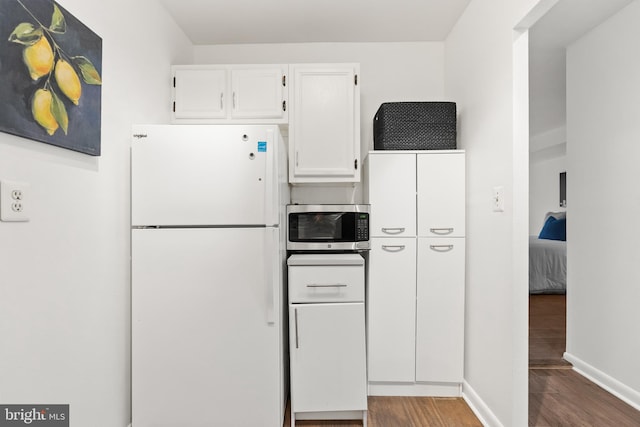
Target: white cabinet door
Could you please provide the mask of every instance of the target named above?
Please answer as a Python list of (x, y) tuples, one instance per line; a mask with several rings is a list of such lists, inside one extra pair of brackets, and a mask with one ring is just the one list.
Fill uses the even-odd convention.
[(418, 236), (427, 237), (465, 237), (465, 161), (464, 152), (454, 151), (447, 153), (440, 152), (436, 153), (423, 153), (417, 154), (417, 186)]
[(367, 410), (365, 335), (365, 315), (364, 302), (358, 303), (290, 304), (290, 324), (291, 402), (293, 412), (350, 411)]
[(238, 119), (286, 119), (286, 103), (287, 95), (285, 67), (279, 66), (268, 67), (264, 66), (248, 66), (244, 68), (235, 65), (231, 70), (231, 93), (232, 103), (231, 118)]
[(369, 202), (371, 206), (371, 216), (370, 233), (371, 237), (416, 236), (416, 154), (404, 154), (370, 152), (368, 157), (369, 177)]
[(443, 382), (459, 383), (463, 381), (464, 328), (465, 238), (418, 238), (418, 245), (416, 356), (416, 381)]
[(227, 89), (227, 69), (223, 67), (199, 66), (173, 66), (174, 119), (220, 119), (226, 117), (225, 101)]
[(373, 238), (369, 264), (368, 311), (368, 381), (415, 382), (415, 324), (416, 314), (415, 310), (416, 288), (416, 238)]
[(289, 179), (291, 183), (308, 182), (360, 182), (360, 124), (359, 103), (360, 93), (357, 77), (359, 66), (355, 64), (297, 64), (290, 67), (292, 88), (289, 137), (290, 153), (290, 168)]

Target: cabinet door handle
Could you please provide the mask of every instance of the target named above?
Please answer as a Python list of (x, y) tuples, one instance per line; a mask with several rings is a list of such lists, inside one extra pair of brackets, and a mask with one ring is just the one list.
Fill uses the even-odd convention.
[(236, 94), (234, 91), (232, 94), (232, 107), (234, 111), (236, 108)]
[(343, 284), (337, 283), (339, 284), (307, 284), (306, 287), (309, 288), (343, 288), (348, 286), (347, 284)]
[(224, 94), (222, 91), (220, 94), (220, 109), (223, 110), (224, 108)]
[(399, 252), (405, 249), (407, 247), (404, 245), (382, 245), (382, 249), (389, 252)]
[(399, 227), (397, 228), (382, 228), (382, 232), (388, 234), (400, 234), (406, 231), (404, 227)]
[(455, 228), (430, 228), (430, 232), (434, 234), (443, 235), (447, 235), (453, 233), (454, 229)]
[(455, 245), (430, 245), (430, 249), (431, 249), (438, 252), (447, 252), (453, 250), (454, 246)]
[(299, 347), (298, 330), (298, 312), (297, 308), (295, 310), (294, 308), (294, 313), (295, 333), (295, 341), (296, 349), (300, 348)]

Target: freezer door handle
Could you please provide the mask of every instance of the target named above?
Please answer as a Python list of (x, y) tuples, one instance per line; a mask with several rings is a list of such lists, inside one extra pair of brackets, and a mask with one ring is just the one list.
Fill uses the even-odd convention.
[(273, 225), (278, 223), (277, 212), (274, 212), (277, 204), (274, 196), (276, 196), (279, 190), (277, 187), (278, 179), (277, 175), (273, 175), (277, 173), (277, 169), (275, 166), (275, 162), (277, 158), (275, 151), (278, 148), (273, 129), (268, 129), (266, 137), (267, 141), (266, 154), (265, 159), (266, 163), (265, 172), (265, 180), (264, 184), (265, 188), (264, 213), (265, 217), (265, 223), (268, 225)]

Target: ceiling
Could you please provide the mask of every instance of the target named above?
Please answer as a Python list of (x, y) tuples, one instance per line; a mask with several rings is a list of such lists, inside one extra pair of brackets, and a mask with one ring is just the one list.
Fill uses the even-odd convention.
[[(444, 41), (471, 0), (214, 0), (160, 0), (194, 45), (271, 43)], [(536, 135), (564, 127), (566, 122), (566, 106), (565, 57), (566, 47), (597, 25), (634, 0), (558, 0), (557, 4), (530, 29), (530, 135)]]
[(634, 0), (559, 0), (557, 4), (530, 29), (530, 129), (530, 135), (538, 135), (566, 126), (566, 48), (589, 31), (633, 1)]
[(160, 0), (191, 41), (197, 45), (222, 44), (336, 42), (380, 42), (443, 41), (468, 4), (472, 0), (257, 0)]

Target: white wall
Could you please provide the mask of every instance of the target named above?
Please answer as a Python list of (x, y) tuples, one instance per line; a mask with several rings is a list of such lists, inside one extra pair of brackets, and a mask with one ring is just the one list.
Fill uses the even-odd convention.
[(70, 403), (71, 426), (125, 427), (130, 421), (129, 159), (130, 124), (137, 122), (169, 122), (170, 63), (192, 61), (191, 45), (155, 0), (136, 1), (116, 0), (106, 3), (93, 0), (59, 0), (60, 4), (103, 38), (102, 135), (102, 157), (95, 157), (0, 133), (0, 179), (27, 181), (31, 186), (28, 198), (30, 223), (0, 222), (0, 362), (0, 402), (21, 404)]
[[(538, 235), (542, 228), (546, 212), (552, 212), (566, 211), (568, 208), (560, 207), (559, 200), (559, 173), (566, 172), (567, 166), (567, 162), (566, 155), (553, 156), (545, 157), (541, 160), (531, 160), (530, 165), (530, 187), (529, 191), (530, 197), (529, 235)], [(538, 152), (531, 155), (539, 156), (542, 154)], [(564, 149), (564, 144), (559, 148)]]
[[(485, 419), (486, 425), (522, 426), (527, 424), (527, 318), (526, 245), (528, 204), (526, 194), (528, 164), (527, 125), (526, 65), (527, 43), (520, 45), (519, 63), (514, 63), (514, 28), (516, 21), (534, 2), (502, 0), (473, 0), (445, 42), (445, 95), (459, 104), (460, 145), (467, 150), (467, 236), (465, 378), (464, 393)], [(493, 186), (505, 186), (505, 213), (492, 212), (491, 199)], [(514, 77), (516, 71), (523, 74), (517, 81)], [(521, 140), (523, 133), (525, 144), (514, 143)], [(514, 104), (518, 96), (525, 98)]]
[(640, 371), (637, 364), (640, 347), (637, 331), (640, 319), (637, 303), (640, 299), (640, 252), (636, 246), (640, 234), (640, 169), (637, 162), (640, 157), (640, 102), (640, 57), (636, 54), (640, 47), (640, 1), (635, 1), (570, 46), (567, 53), (567, 144), (569, 177), (568, 181), (569, 207), (572, 216), (566, 231), (571, 242), (568, 253), (567, 331), (567, 351), (582, 368), (606, 383), (617, 385), (634, 399), (635, 405), (640, 408)]
[[(381, 103), (395, 101), (413, 101), (444, 100), (444, 42), (416, 42), (414, 43), (313, 43), (291, 44), (227, 45), (196, 46), (194, 50), (194, 62), (201, 64), (246, 63), (274, 63), (351, 62), (360, 63), (361, 75), (359, 81), (361, 85), (361, 132), (362, 150), (361, 157), (364, 161), (367, 152), (373, 148), (373, 118)], [(363, 201), (362, 184), (354, 186), (350, 185), (316, 186), (295, 186), (292, 191), (292, 201), (302, 203), (357, 203)]]
[(566, 147), (566, 127), (562, 126), (530, 137), (530, 184), (529, 235), (536, 235), (540, 233), (546, 212), (567, 210), (559, 206), (559, 174), (567, 170)]

